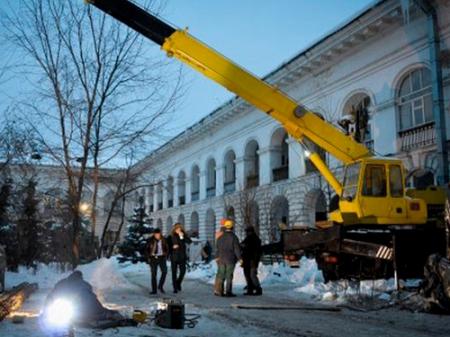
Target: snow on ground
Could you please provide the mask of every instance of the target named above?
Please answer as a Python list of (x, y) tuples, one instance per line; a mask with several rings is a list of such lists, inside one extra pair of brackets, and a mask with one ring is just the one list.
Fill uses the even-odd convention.
[[(299, 297), (312, 299), (322, 301), (330, 301), (345, 302), (347, 298), (358, 296), (368, 296), (386, 300), (390, 299), (388, 293), (395, 290), (395, 284), (393, 279), (355, 282), (350, 282), (345, 280), (330, 282), (325, 284), (322, 273), (318, 268), (315, 260), (304, 258), (300, 260), (300, 268), (291, 268), (285, 264), (263, 265), (259, 265), (258, 274), (263, 288), (278, 287), (285, 285), (286, 289), (286, 295), (289, 291), (291, 297)], [(215, 264), (203, 265), (187, 274), (189, 278), (201, 280), (210, 284), (214, 284), (214, 279), (217, 268)], [(240, 288), (245, 286), (245, 279), (242, 268), (237, 267), (235, 270), (233, 284)], [(417, 285), (414, 281), (407, 284), (409, 286)]]
[[(352, 296), (366, 295), (375, 296), (384, 300), (390, 300), (389, 292), (395, 289), (393, 280), (387, 280), (365, 281), (358, 284), (344, 281), (324, 283), (323, 277), (314, 260), (303, 258), (300, 264), (300, 268), (293, 269), (283, 264), (277, 264), (269, 266), (260, 265), (259, 274), (265, 293), (275, 298), (284, 298), (300, 300), (321, 301), (330, 303), (339, 303), (344, 302)], [(133, 264), (129, 263), (119, 264), (116, 258), (98, 260), (79, 267), (83, 274), (85, 279), (92, 284), (97, 295), (104, 305), (111, 309), (119, 310), (125, 316), (130, 317), (134, 309), (139, 309), (148, 312), (154, 311), (159, 300), (148, 295), (150, 280), (150, 271), (147, 264)], [(20, 310), (25, 314), (38, 316), (47, 295), (56, 282), (69, 275), (70, 272), (62, 272), (54, 265), (46, 266), (41, 264), (36, 271), (20, 268), (18, 273), (8, 272), (6, 276), (8, 289), (22, 282), (37, 282), (39, 286), (39, 291), (31, 296)], [(186, 311), (203, 314), (201, 321), (195, 331), (203, 333), (198, 336), (208, 336), (224, 329), (224, 323), (214, 315), (216, 309), (197, 307), (187, 304)], [(36, 318), (31, 318), (21, 325), (16, 325), (9, 321), (0, 323), (0, 336), (26, 336), (39, 337), (44, 336), (43, 332), (39, 329)], [(198, 265), (187, 273), (186, 278), (212, 284), (217, 270), (215, 262), (205, 265)], [(234, 284), (236, 293), (240, 294), (245, 284), (245, 280), (242, 268), (236, 266)], [(142, 329), (122, 328), (119, 335), (112, 332), (106, 333), (102, 336), (142, 336)], [(82, 329), (77, 331), (77, 337), (92, 336), (91, 330)], [(238, 326), (235, 330), (230, 330), (227, 336), (241, 336)], [(171, 291), (170, 269), (166, 283), (166, 290)], [(160, 329), (157, 336), (164, 336), (169, 335)], [(179, 336), (185, 335), (171, 332), (170, 335)], [(158, 328), (152, 327), (153, 331)]]

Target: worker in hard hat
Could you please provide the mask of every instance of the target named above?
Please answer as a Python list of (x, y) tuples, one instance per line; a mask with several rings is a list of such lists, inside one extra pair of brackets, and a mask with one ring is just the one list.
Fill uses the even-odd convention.
[(239, 240), (233, 231), (234, 225), (234, 221), (230, 219), (224, 219), (220, 222), (223, 228), (223, 234), (217, 239), (216, 246), (216, 259), (218, 267), (215, 283), (214, 293), (216, 296), (235, 297), (232, 291), (232, 283), (235, 266), (237, 262), (241, 260), (241, 252)]

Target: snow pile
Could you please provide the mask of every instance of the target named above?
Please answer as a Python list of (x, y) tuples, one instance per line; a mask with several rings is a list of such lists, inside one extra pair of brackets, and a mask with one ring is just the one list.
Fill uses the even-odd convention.
[[(302, 267), (295, 269), (291, 268), (283, 264), (264, 265), (260, 264), (258, 271), (258, 276), (263, 286), (268, 286), (284, 284), (290, 284), (305, 285), (312, 282), (323, 282), (323, 277), (321, 271), (318, 270), (317, 265), (314, 260), (302, 258), (300, 265)], [(197, 267), (188, 273), (187, 277), (191, 279), (196, 279), (204, 281), (204, 282), (213, 283), (217, 269), (217, 264), (213, 262), (209, 264), (197, 266)], [(237, 266), (234, 273), (233, 284), (239, 286), (245, 286), (246, 283), (242, 267)]]
[(109, 258), (111, 259), (104, 258), (97, 260), (85, 265), (83, 265), (78, 268), (77, 269), (83, 272), (83, 276), (85, 280), (91, 284), (95, 289), (102, 290), (125, 288), (132, 286), (123, 275), (121, 270), (121, 266), (118, 261), (116, 257)]
[(379, 280), (370, 280), (357, 282), (355, 281), (342, 280), (325, 283), (321, 282), (311, 282), (295, 289), (295, 291), (302, 294), (310, 297), (314, 299), (327, 301), (334, 300), (342, 302), (351, 297), (376, 297), (385, 300), (389, 300), (390, 297), (387, 293), (395, 290), (394, 279), (385, 280), (381, 279)]
[[(84, 279), (92, 285), (96, 289), (100, 290), (124, 288), (128, 288), (132, 286), (123, 275), (121, 268), (116, 258), (114, 257), (110, 259), (103, 258), (92, 262), (88, 264), (79, 266), (78, 270), (82, 271)], [(40, 289), (50, 289), (60, 280), (66, 277), (71, 273), (70, 271), (64, 272), (55, 264), (46, 265), (44, 264), (39, 264), (36, 270), (26, 268), (21, 266), (17, 273), (11, 272), (7, 272), (6, 278), (7, 282), (7, 287), (11, 287), (23, 282), (38, 283)]]

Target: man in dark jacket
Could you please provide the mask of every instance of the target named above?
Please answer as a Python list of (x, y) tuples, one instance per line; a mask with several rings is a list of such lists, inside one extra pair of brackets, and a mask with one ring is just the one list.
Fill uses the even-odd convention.
[(261, 246), (261, 241), (255, 231), (254, 227), (246, 227), (246, 237), (241, 244), (243, 265), (244, 273), (247, 285), (247, 290), (245, 295), (262, 295), (262, 289), (258, 277), (257, 278), (258, 267), (262, 253)]
[(157, 270), (159, 266), (161, 272), (161, 276), (158, 284), (158, 288), (161, 293), (165, 293), (164, 290), (164, 285), (167, 273), (167, 257), (169, 250), (168, 245), (159, 228), (156, 228), (154, 231), (152, 236), (149, 241), (148, 248), (148, 257), (151, 270), (151, 277), (152, 289), (151, 294), (157, 294)]
[[(238, 238), (233, 231), (234, 224), (232, 220), (224, 220), (223, 223), (224, 230), (222, 235), (217, 239), (216, 248), (218, 269), (215, 282), (215, 288), (214, 295), (219, 296), (233, 297), (235, 296), (232, 291), (232, 283), (235, 266), (237, 262), (241, 260), (241, 252)], [(224, 293), (224, 285), (226, 281), (226, 288)]]
[(186, 234), (183, 227), (180, 223), (176, 223), (173, 227), (171, 235), (169, 241), (169, 249), (171, 257), (172, 282), (173, 286), (174, 292), (175, 293), (182, 290), (181, 286), (186, 270), (186, 264), (188, 259), (187, 252), (187, 244), (191, 243), (190, 238)]
[(83, 274), (79, 271), (74, 271), (71, 275), (59, 281), (54, 287), (47, 297), (44, 308), (44, 315), (49, 307), (55, 300), (62, 299), (69, 300), (77, 310), (76, 310), (74, 319), (75, 323), (84, 324), (88, 324), (100, 320), (119, 320), (124, 318), (116, 311), (110, 310), (104, 307), (99, 301), (97, 297), (94, 293), (91, 285), (83, 279)]

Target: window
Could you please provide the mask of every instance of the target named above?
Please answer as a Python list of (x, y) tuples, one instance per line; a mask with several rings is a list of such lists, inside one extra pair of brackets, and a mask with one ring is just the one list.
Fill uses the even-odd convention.
[(402, 81), (399, 90), (398, 104), (399, 113), (400, 131), (406, 130), (429, 123), (433, 121), (430, 72), (427, 68), (420, 68), (409, 73)]
[(343, 198), (348, 199), (354, 199), (356, 195), (357, 191), (359, 174), (360, 170), (360, 165), (361, 164), (358, 163), (347, 166), (344, 179), (344, 183)]
[(365, 196), (380, 197), (386, 196), (386, 174), (384, 165), (367, 165), (365, 170), (363, 190), (362, 194)]
[(402, 174), (400, 166), (396, 165), (391, 165), (389, 169), (389, 175), (390, 193), (392, 197), (402, 197), (403, 195), (403, 181)]

